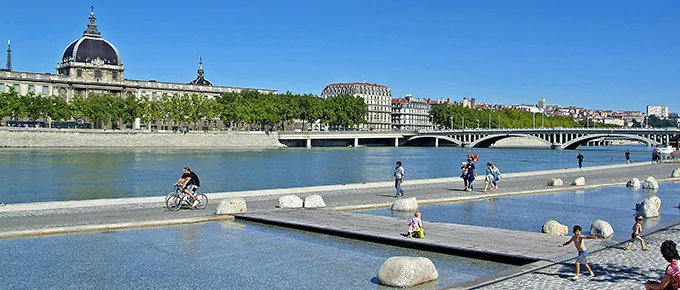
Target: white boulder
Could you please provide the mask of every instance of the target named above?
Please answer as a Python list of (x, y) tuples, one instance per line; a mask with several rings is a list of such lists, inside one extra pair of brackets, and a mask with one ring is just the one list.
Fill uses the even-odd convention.
[(563, 184), (563, 180), (559, 178), (550, 178), (548, 181), (548, 186), (562, 186)]
[(656, 196), (651, 196), (636, 204), (636, 214), (645, 218), (649, 218), (658, 217), (660, 214), (661, 199)]
[(304, 208), (317, 208), (326, 207), (326, 205), (322, 197), (323, 196), (318, 195), (314, 194), (316, 195), (310, 195), (304, 198)]
[(563, 225), (558, 222), (554, 220), (550, 220), (545, 223), (544, 224), (542, 228), (542, 233), (544, 233), (552, 235), (565, 236), (569, 234), (567, 225)]
[(597, 237), (606, 239), (611, 237), (614, 233), (613, 229), (609, 223), (603, 220), (598, 220), (591, 224), (590, 231), (591, 235), (597, 236)]
[(221, 200), (217, 206), (215, 214), (218, 215), (234, 214), (247, 212), (247, 208), (246, 201), (242, 198), (228, 198), (230, 199)]
[(654, 177), (650, 176), (643, 182), (643, 188), (646, 189), (650, 189), (655, 190), (659, 188), (658, 182), (657, 181)]
[(573, 181), (571, 185), (574, 186), (584, 186), (585, 184), (585, 177), (578, 177)]
[(438, 279), (438, 272), (434, 264), (428, 258), (420, 257), (415, 257), (400, 256), (396, 257), (391, 257), (382, 264), (378, 272), (378, 284), (396, 287), (410, 287)]
[(284, 195), (279, 198), (279, 207), (282, 208), (302, 208), (303, 206), (303, 200), (299, 197), (295, 195)]
[(671, 174), (671, 177), (678, 178), (676, 177), (680, 177), (680, 168), (676, 168), (678, 169), (674, 169)]
[(417, 211), (418, 207), (418, 203), (415, 197), (410, 197), (412, 198), (404, 198), (398, 199), (392, 204), (391, 209), (393, 211), (413, 212)]
[(639, 179), (637, 178), (632, 178), (627, 182), (626, 186), (630, 188), (639, 188), (641, 185), (641, 183)]

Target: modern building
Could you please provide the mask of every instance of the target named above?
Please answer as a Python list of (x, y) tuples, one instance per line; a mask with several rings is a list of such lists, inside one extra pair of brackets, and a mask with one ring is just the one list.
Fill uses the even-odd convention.
[(383, 131), (387, 131), (391, 129), (392, 123), (391, 113), (392, 109), (391, 102), (391, 91), (389, 87), (382, 85), (363, 82), (356, 82), (354, 83), (336, 83), (327, 85), (321, 93), (321, 97), (326, 98), (339, 95), (347, 94), (357, 96), (364, 99), (368, 107), (368, 112), (366, 117), (367, 123), (359, 126), (360, 129)]
[[(11, 57), (11, 50), (8, 43), (7, 69), (0, 70), (0, 92), (6, 92), (12, 88), (21, 95), (35, 94), (59, 96), (69, 100), (76, 96), (85, 96), (107, 94), (124, 97), (128, 96), (156, 98), (165, 95), (173, 96), (187, 94), (198, 94), (213, 97), (223, 93), (239, 92), (248, 88), (242, 88), (222, 86), (215, 86), (205, 78), (201, 58), (196, 79), (190, 82), (184, 83), (159, 82), (154, 80), (131, 80), (124, 77), (125, 70), (119, 50), (110, 42), (102, 37), (97, 27), (95, 14), (92, 10), (89, 16), (89, 23), (81, 37), (71, 42), (64, 51), (61, 59), (56, 68), (56, 74), (46, 73), (20, 72), (12, 70)], [(276, 90), (258, 89), (251, 89), (264, 93), (276, 93)]]
[(659, 105), (648, 105), (647, 108), (647, 114), (645, 115), (649, 116), (654, 115), (661, 119), (667, 119), (669, 116), (669, 111), (667, 106)]
[(396, 131), (409, 131), (432, 130), (433, 126), (429, 114), (431, 106), (426, 99), (414, 99), (409, 93), (403, 98), (398, 98), (392, 99), (392, 129)]
[(543, 110), (544, 112), (547, 107), (546, 100), (545, 98), (539, 98), (538, 101), (537, 105), (539, 109)]

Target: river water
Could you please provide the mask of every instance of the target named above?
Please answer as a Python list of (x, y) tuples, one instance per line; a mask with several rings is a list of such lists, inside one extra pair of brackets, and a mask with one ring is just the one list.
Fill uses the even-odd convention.
[[(577, 167), (577, 151), (540, 149), (494, 149), (442, 147), (365, 147), (361, 148), (287, 148), (264, 150), (133, 149), (116, 148), (100, 149), (0, 149), (0, 171), (4, 173), (3, 190), (0, 194), (0, 203), (14, 203), (128, 197), (159, 196), (168, 193), (181, 174), (182, 167), (189, 166), (200, 178), (203, 193), (371, 182), (391, 180), (394, 163), (399, 160), (403, 162), (408, 180), (458, 176), (460, 164), (470, 152), (478, 154), (481, 162), (495, 162), (503, 173)], [(630, 149), (633, 162), (649, 161), (651, 148), (641, 146), (616, 146), (612, 147), (585, 147), (582, 151), (585, 157), (584, 166), (591, 166), (623, 163), (625, 150)]]

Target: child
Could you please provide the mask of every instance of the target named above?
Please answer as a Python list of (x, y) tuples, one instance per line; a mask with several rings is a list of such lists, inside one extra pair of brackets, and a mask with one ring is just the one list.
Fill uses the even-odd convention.
[(631, 240), (628, 244), (624, 249), (626, 251), (630, 250), (630, 248), (635, 241), (636, 240), (640, 241), (641, 246), (643, 251), (649, 250), (648, 249), (645, 245), (644, 239), (639, 235), (642, 231), (642, 223), (644, 219), (643, 217), (638, 215), (635, 218), (636, 221), (632, 229)]
[(495, 187), (494, 182), (495, 184), (495, 178), (493, 173), (493, 169), (491, 163), (487, 163), (486, 171), (485, 176), (485, 186), (484, 190), (481, 191), (486, 193), (489, 188), (490, 187), (492, 191), (495, 191)]
[[(414, 215), (414, 216), (409, 223), (409, 227), (407, 235), (409, 237), (415, 237), (422, 238), (422, 226), (421, 213), (417, 211), (416, 211)], [(417, 232), (418, 236), (415, 235)]]
[(563, 244), (557, 245), (561, 247), (565, 246), (573, 242), (579, 254), (575, 262), (576, 269), (576, 273), (572, 280), (579, 279), (580, 269), (580, 264), (584, 264), (589, 273), (589, 278), (595, 277), (593, 272), (588, 264), (587, 258), (588, 252), (586, 248), (584, 243), (584, 239), (597, 239), (597, 236), (581, 236), (582, 228), (578, 225), (573, 226), (573, 234), (572, 238)]
[(491, 165), (492, 167), (492, 171), (494, 178), (494, 183), (493, 181), (494, 189), (491, 191), (494, 191), (498, 189), (498, 185), (497, 184), (500, 179), (502, 176), (502, 175), (499, 170), (495, 164), (496, 163), (492, 163)]

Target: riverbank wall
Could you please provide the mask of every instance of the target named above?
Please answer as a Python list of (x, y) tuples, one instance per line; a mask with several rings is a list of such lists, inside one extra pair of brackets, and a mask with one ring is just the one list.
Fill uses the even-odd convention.
[(26, 129), (13, 129), (1, 128), (0, 133), (0, 148), (82, 148), (86, 147), (93, 148), (101, 147), (144, 148), (216, 148), (250, 149), (257, 148), (276, 148), (285, 146), (278, 141), (278, 133), (257, 131), (245, 132), (220, 132), (204, 131), (183, 133), (163, 132), (84, 130), (70, 130), (30, 128)]

